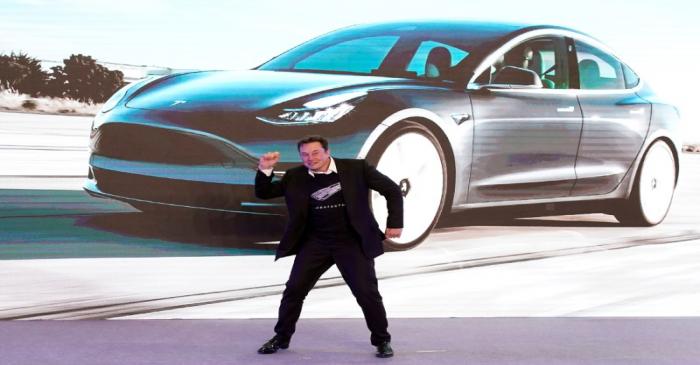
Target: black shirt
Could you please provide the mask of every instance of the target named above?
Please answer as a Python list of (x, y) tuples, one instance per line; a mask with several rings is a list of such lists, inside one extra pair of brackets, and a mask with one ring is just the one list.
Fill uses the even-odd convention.
[(309, 205), (309, 225), (307, 232), (310, 238), (319, 239), (325, 241), (331, 241), (346, 240), (354, 236), (354, 232), (350, 224), (346, 209), (346, 203), (343, 197), (341, 184), (337, 173), (331, 173), (329, 174), (315, 174), (311, 182)]

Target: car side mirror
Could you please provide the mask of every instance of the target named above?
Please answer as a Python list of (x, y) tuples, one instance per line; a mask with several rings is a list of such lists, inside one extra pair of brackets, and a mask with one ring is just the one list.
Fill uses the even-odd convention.
[(497, 71), (491, 84), (484, 86), (489, 87), (499, 87), (503, 88), (505, 86), (511, 88), (542, 88), (543, 84), (538, 74), (533, 71), (528, 69), (511, 66), (506, 66)]

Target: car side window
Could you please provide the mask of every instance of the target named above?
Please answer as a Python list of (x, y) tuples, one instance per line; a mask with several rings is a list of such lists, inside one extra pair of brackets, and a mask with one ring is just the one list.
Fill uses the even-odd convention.
[(415, 72), (418, 77), (441, 79), (450, 79), (450, 69), (469, 56), (469, 52), (461, 49), (441, 42), (431, 40), (427, 40), (421, 42), (411, 60), (408, 64), (406, 71)]
[(379, 68), (389, 52), (396, 43), (399, 38), (398, 36), (377, 36), (355, 39), (346, 41), (332, 45), (312, 54), (294, 65), (293, 69), (298, 70), (341, 71), (368, 74)]
[(542, 82), (543, 88), (554, 89), (565, 89), (569, 88), (569, 79), (568, 62), (565, 39), (559, 37), (541, 37), (528, 40), (514, 47), (501, 56), (487, 71), (488, 75), (480, 76), (481, 82), (486, 81), (489, 83), (493, 82), (495, 74), (506, 66), (516, 67), (533, 71), (539, 76)]
[(580, 83), (580, 88), (597, 90), (606, 89), (625, 89), (625, 79), (621, 62), (611, 55), (582, 41), (576, 40), (575, 43)]

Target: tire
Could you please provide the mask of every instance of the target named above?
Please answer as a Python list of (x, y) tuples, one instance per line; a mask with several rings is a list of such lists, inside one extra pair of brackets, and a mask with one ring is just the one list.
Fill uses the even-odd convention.
[(653, 143), (645, 153), (641, 165), (638, 170), (631, 195), (614, 214), (621, 224), (631, 226), (654, 226), (663, 221), (669, 211), (676, 185), (676, 161), (670, 146), (666, 142), (659, 140)]
[[(368, 161), (376, 166), (379, 171), (389, 177), (401, 187), (404, 197), (404, 226), (401, 237), (397, 239), (388, 239), (384, 241), (385, 248), (392, 250), (406, 250), (416, 247), (426, 238), (439, 219), (447, 200), (447, 193), (451, 191), (447, 164), (444, 153), (436, 137), (424, 126), (414, 123), (405, 122), (381, 137), (367, 156)], [(385, 231), (387, 215), (386, 201), (378, 192), (370, 191), (370, 206), (381, 230)]]

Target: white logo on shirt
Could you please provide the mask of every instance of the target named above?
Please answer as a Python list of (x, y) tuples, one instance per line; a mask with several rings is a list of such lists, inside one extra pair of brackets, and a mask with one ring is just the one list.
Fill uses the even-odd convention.
[(322, 201), (326, 200), (341, 190), (341, 185), (339, 182), (325, 188), (323, 188), (315, 192), (311, 195), (312, 198), (318, 201)]

